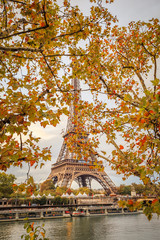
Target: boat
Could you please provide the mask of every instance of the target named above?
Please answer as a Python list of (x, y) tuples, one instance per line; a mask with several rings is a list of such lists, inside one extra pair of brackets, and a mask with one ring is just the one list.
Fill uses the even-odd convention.
[(72, 216), (73, 217), (84, 217), (85, 216), (85, 212), (77, 210), (75, 211), (73, 211)]

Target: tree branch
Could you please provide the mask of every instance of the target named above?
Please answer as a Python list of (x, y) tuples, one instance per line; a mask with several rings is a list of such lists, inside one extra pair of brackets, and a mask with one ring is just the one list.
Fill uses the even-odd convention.
[(149, 50), (145, 47), (144, 43), (142, 43), (140, 44), (149, 55), (153, 57), (154, 55), (148, 51)]
[[(27, 112), (21, 112), (23, 113), (14, 114), (16, 113), (11, 114), (7, 119), (7, 117), (4, 119), (0, 120), (0, 132), (1, 132), (3, 127), (7, 124), (10, 124), (11, 122), (12, 117), (15, 116), (26, 116), (27, 114)], [(49, 93), (49, 90), (47, 89), (45, 90), (39, 95), (37, 100), (36, 103), (42, 99), (45, 94)]]
[(26, 3), (16, 0), (6, 0), (10, 2), (19, 3), (24, 5), (28, 5)]
[(139, 79), (141, 83), (143, 89), (146, 96), (148, 97), (147, 93), (147, 89), (145, 84), (144, 81), (144, 80), (139, 72), (135, 69), (134, 70), (134, 71)]
[(51, 57), (64, 56), (64, 57), (67, 56), (65, 57), (76, 56), (85, 56), (88, 54), (54, 54), (50, 55), (43, 55), (48, 58)]
[(23, 145), (22, 136), (20, 132), (20, 149), (22, 152)]
[[(50, 71), (52, 76), (56, 79), (55, 75), (52, 69), (51, 68), (51, 67), (47, 61), (44, 54), (43, 55), (43, 51), (41, 49), (41, 53), (49, 70)], [(63, 92), (57, 83), (56, 84), (57, 86), (60, 91)]]
[(41, 93), (36, 101), (36, 103), (40, 101), (45, 95), (45, 94), (49, 93), (49, 90), (47, 89), (45, 90)]
[[(157, 65), (156, 56), (154, 55), (153, 59), (154, 57), (154, 81), (157, 77)], [(156, 88), (156, 84), (154, 87), (154, 94), (155, 96)]]
[(146, 91), (147, 93), (147, 89), (146, 86), (144, 82), (144, 80), (139, 72), (132, 66), (123, 66), (123, 68), (127, 68), (130, 69), (128, 68), (132, 69), (133, 69), (133, 70), (137, 76), (140, 81), (141, 84), (145, 94), (147, 97)]
[(4, 15), (5, 21), (5, 28), (7, 31), (7, 13), (6, 4), (5, 0), (3, 0), (4, 9), (5, 17)]
[(79, 30), (74, 32), (61, 34), (56, 36), (50, 40), (52, 40), (52, 41), (58, 38), (67, 36), (71, 36), (80, 32), (83, 32), (83, 28), (85, 27), (83, 27)]
[(111, 143), (116, 149), (121, 157), (125, 160), (126, 160), (126, 157), (120, 149), (117, 144), (114, 140), (110, 133), (109, 132), (109, 131), (104, 130), (102, 125), (99, 121), (95, 119), (88, 113), (87, 113), (90, 118), (100, 126), (102, 130), (106, 135)]
[(28, 33), (37, 31), (48, 28), (49, 27), (48, 23), (47, 25), (42, 27), (31, 29), (24, 31), (19, 32), (11, 34), (7, 36), (0, 37), (0, 41), (2, 39), (5, 39), (15, 36)]
[(0, 50), (3, 51), (7, 51), (16, 52), (20, 51), (35, 52), (41, 52), (41, 50), (39, 49), (32, 48), (18, 47), (8, 47), (0, 46)]
[[(97, 156), (105, 160), (111, 164), (117, 166), (120, 164), (117, 162), (113, 162), (115, 161), (110, 160), (106, 157), (98, 153), (97, 152)], [(125, 166), (127, 167), (123, 166), (123, 169), (124, 167), (127, 172), (129, 171), (127, 170), (133, 171), (133, 169), (131, 166), (129, 169), (129, 166)], [(136, 170), (134, 173), (135, 176), (140, 177), (140, 175)]]
[(131, 104), (131, 105), (135, 107), (139, 107), (139, 102), (137, 101), (136, 103), (135, 101), (123, 100), (126, 98), (124, 96), (117, 93), (113, 93), (109, 88), (106, 83), (102, 77), (101, 75), (99, 78), (103, 83), (106, 88), (107, 92), (110, 96), (115, 96), (126, 102)]

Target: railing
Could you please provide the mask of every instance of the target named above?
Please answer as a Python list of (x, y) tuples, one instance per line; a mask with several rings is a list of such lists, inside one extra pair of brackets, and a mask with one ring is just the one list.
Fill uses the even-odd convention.
[(62, 160), (51, 165), (55, 167), (56, 165), (59, 166), (60, 164), (69, 163), (73, 163), (73, 164), (75, 163), (78, 164), (76, 163), (84, 165), (85, 164), (88, 166), (95, 166), (89, 162), (91, 161), (86, 162), (85, 160), (81, 160), (69, 159), (64, 159), (66, 160)]

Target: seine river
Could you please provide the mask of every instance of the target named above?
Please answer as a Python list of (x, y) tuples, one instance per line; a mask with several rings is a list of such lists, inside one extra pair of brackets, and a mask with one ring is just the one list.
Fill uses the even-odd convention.
[[(46, 235), (51, 240), (160, 240), (160, 219), (157, 219), (157, 215), (149, 222), (143, 214), (139, 215), (115, 216), (102, 216), (75, 218), (71, 218), (55, 219), (35, 222), (35, 224), (40, 224), (45, 223)], [(0, 240), (20, 240), (21, 238), (20, 236), (24, 233), (23, 224), (25, 223), (21, 222), (4, 223), (0, 222)]]

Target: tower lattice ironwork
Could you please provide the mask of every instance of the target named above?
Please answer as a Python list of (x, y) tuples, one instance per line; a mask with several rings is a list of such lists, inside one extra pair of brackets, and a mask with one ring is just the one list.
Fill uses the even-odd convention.
[[(94, 167), (93, 163), (97, 157), (91, 153), (86, 162), (83, 158), (79, 160), (76, 153), (68, 148), (67, 143), (68, 136), (71, 134), (76, 134), (76, 125), (74, 119), (77, 113), (75, 109), (75, 103), (80, 100), (81, 96), (80, 89), (80, 85), (78, 79), (73, 79), (72, 81), (73, 89), (72, 93), (73, 98), (72, 102), (70, 106), (70, 113), (67, 124), (66, 132), (64, 136), (64, 140), (58, 157), (56, 163), (52, 164), (51, 171), (50, 175), (48, 176), (48, 180), (52, 179), (54, 183), (61, 187), (66, 185), (69, 189), (73, 181), (77, 182), (80, 187), (87, 187), (91, 188), (91, 182), (93, 179), (100, 183), (100, 184), (104, 189), (107, 194), (116, 193), (116, 187), (115, 185), (105, 171), (98, 171), (98, 169)], [(84, 142), (88, 141), (88, 133), (84, 134), (84, 128), (83, 130), (83, 134), (79, 135), (80, 141)]]

